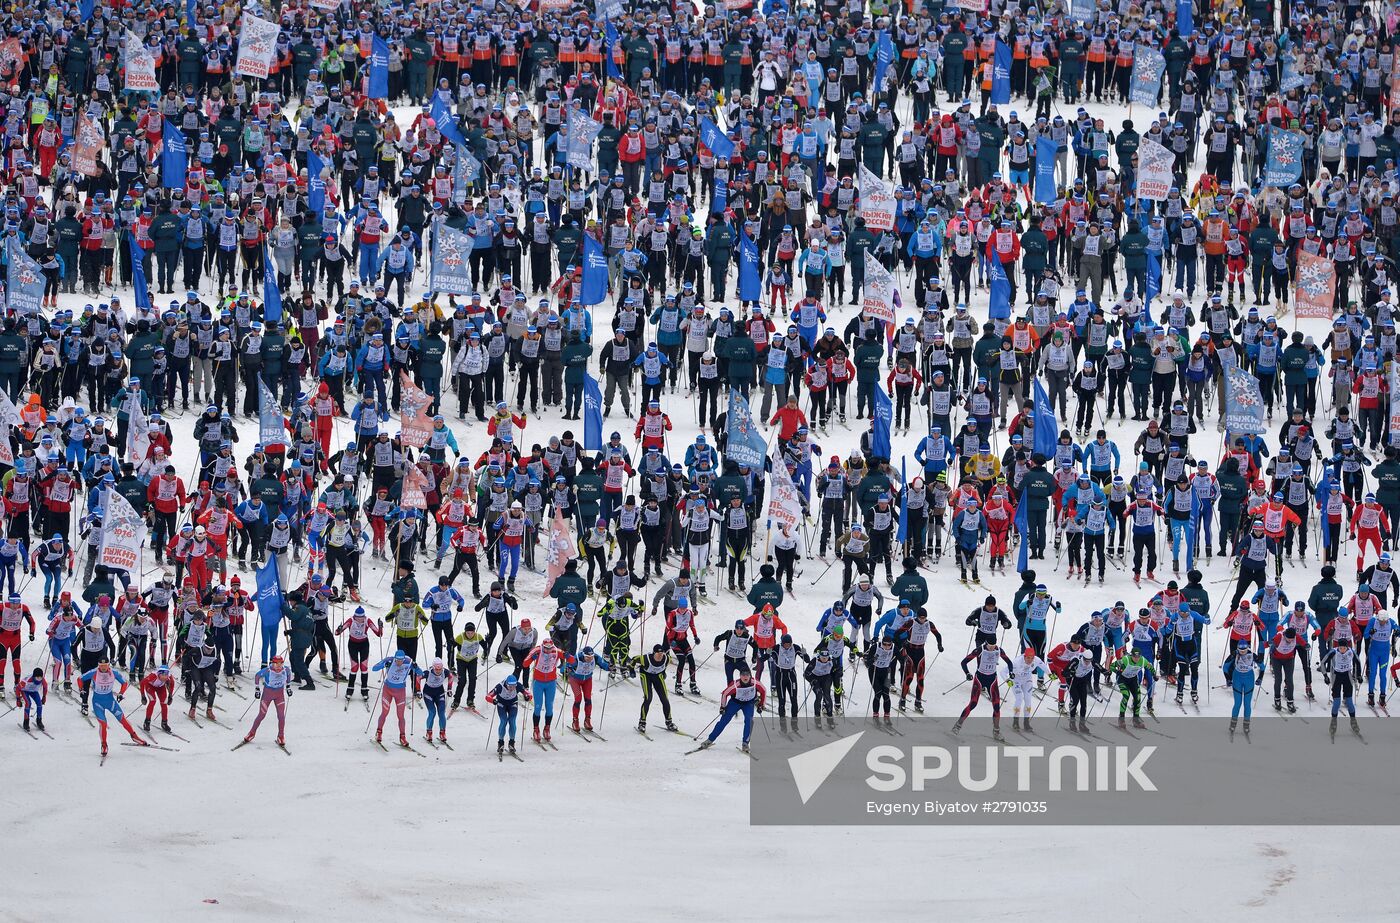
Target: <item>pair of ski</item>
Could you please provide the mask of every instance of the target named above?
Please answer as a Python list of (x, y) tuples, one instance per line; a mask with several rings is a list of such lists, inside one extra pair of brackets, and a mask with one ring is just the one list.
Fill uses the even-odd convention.
[[(236, 751), (252, 742), (245, 739), (236, 744), (231, 748), (231, 752)], [(275, 745), (283, 752), (289, 756), (292, 754), (283, 742)]]
[[(736, 750), (748, 756), (754, 763), (760, 759), (748, 749), (742, 746), (735, 746)], [(712, 749), (711, 747), (703, 746), (687, 751), (684, 755), (688, 756), (705, 750)]]
[[(406, 743), (401, 743), (397, 745), (399, 749), (405, 750), (414, 754), (422, 758), (427, 759), (427, 755), (419, 751), (410, 744)], [(388, 748), (383, 744), (382, 740), (376, 739), (372, 741), (382, 752), (389, 753)]]
[[(36, 740), (38, 739), (34, 732), (30, 728), (25, 727), (23, 723), (17, 723), (17, 726), (32, 738)], [(50, 739), (54, 739), (52, 735), (47, 730), (39, 729), (40, 732)]]
[(514, 749), (506, 750), (502, 748), (497, 750), (498, 762), (503, 762), (505, 755), (509, 755), (518, 761), (523, 763), (524, 761), (522, 756)]
[(595, 739), (606, 742), (607, 738), (590, 729), (576, 729), (570, 726), (569, 730), (577, 736), (591, 743)]
[(457, 710), (462, 709), (484, 720), (488, 720), (485, 715), (473, 706), (461, 707), (463, 706), (453, 706), (449, 712), (449, 716)]
[(426, 742), (436, 750), (439, 746), (444, 747), (449, 750), (454, 750), (454, 748), (445, 740), (436, 741), (430, 737), (425, 738)]
[[(644, 737), (650, 741), (656, 740), (645, 730), (640, 727), (634, 729)], [(672, 730), (668, 728), (668, 732), (677, 734), (681, 736), (690, 736), (677, 727)]]

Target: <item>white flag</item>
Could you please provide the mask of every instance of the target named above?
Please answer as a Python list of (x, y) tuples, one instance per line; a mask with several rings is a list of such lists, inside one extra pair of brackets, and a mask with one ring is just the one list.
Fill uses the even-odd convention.
[(766, 517), (776, 525), (781, 526), (785, 524), (792, 528), (798, 528), (802, 518), (802, 505), (798, 491), (792, 480), (778, 444), (775, 442), (771, 455), (772, 467), (772, 482), (769, 489), (769, 501)]
[(862, 164), (860, 168), (859, 185), (860, 198), (858, 215), (865, 220), (866, 227), (872, 230), (890, 230), (894, 229), (897, 204), (894, 187), (878, 178)]
[(893, 275), (877, 260), (872, 258), (866, 260), (866, 274), (862, 308), (869, 316), (892, 324), (895, 320), (894, 307), (894, 295), (895, 281)]
[(125, 71), (124, 88), (129, 91), (159, 92), (154, 56), (150, 53), (142, 39), (128, 29), (125, 33), (124, 49), (125, 57)]
[(143, 521), (126, 498), (114, 490), (108, 490), (97, 563), (106, 567), (131, 572), (138, 572), (140, 564), (142, 547), (146, 539), (146, 528)]
[(1137, 195), (1139, 199), (1154, 201), (1165, 201), (1173, 184), (1173, 168), (1175, 161), (1175, 156), (1171, 150), (1149, 138), (1143, 138), (1140, 143), (1138, 157)]
[(127, 457), (138, 470), (147, 459), (150, 448), (150, 433), (149, 420), (142, 406), (141, 391), (129, 393), (127, 400), (131, 402), (128, 411), (128, 432)]
[(0, 387), (0, 422), (16, 426), (23, 426), (23, 420), (16, 406), (4, 389)]
[(245, 11), (243, 15), (238, 53), (235, 68), (236, 73), (257, 78), (265, 78), (269, 76), (271, 65), (275, 57), (277, 39), (280, 33), (280, 26), (276, 23), (261, 19)]

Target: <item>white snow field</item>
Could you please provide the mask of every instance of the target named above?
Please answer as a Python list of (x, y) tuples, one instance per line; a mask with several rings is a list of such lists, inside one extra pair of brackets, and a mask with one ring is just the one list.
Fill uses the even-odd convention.
[[(648, 740), (634, 732), (640, 695), (633, 683), (613, 688), (602, 715), (600, 682), (594, 721), (608, 741), (586, 742), (559, 727), (557, 753), (522, 743), (523, 764), (487, 753), (488, 723), (461, 710), (449, 722), (450, 752), (416, 744), (425, 757), (373, 747), (358, 697), (346, 712), (332, 685), (296, 694), (289, 703), (288, 757), (273, 747), (274, 728), (264, 724), (257, 743), (230, 753), (248, 722), (243, 699), (220, 693), (226, 729), (172, 717), (180, 753), (117, 746), (100, 769), (97, 737), (72, 704), (52, 695), (45, 715), (52, 738), (28, 739), (10, 713), (0, 738), (0, 816), (6, 817), (11, 853), (1, 877), (0, 920), (53, 921), (95, 915), (114, 920), (248, 920), (409, 919), (432, 913), (470, 920), (601, 919), (903, 920), (925, 915), (956, 919), (1065, 919), (1100, 913), (1147, 918), (1299, 919), (1331, 906), (1356, 919), (1393, 917), (1394, 891), (1385, 875), (1356, 874), (1358, 859), (1384, 855), (1389, 831), (1378, 828), (941, 828), (749, 828), (748, 760), (734, 750), (740, 731), (733, 724), (714, 750), (684, 758), (690, 738), (666, 733), (654, 707)], [(961, 678), (956, 664), (971, 633), (961, 622), (988, 591), (958, 584), (952, 562), (926, 570), (933, 594), (929, 608), (949, 647), (928, 675), (930, 712), (947, 714), (963, 707), (967, 689), (941, 694)], [(1035, 569), (1065, 606), (1050, 644), (1066, 639), (1095, 609), (1122, 598), (1134, 611), (1156, 589), (1110, 567), (1105, 588), (1068, 584), (1052, 552)], [(782, 615), (799, 644), (813, 645), (817, 618), (840, 592), (840, 569), (809, 558)], [(704, 657), (711, 637), (752, 611), (710, 579), (711, 600), (698, 608)], [(364, 558), (362, 583), (367, 611), (381, 615), (390, 604), (383, 563)], [(698, 430), (684, 393), (668, 399), (672, 450), (688, 445)], [(187, 479), (194, 461), (193, 410), (172, 420), (178, 473)], [(521, 570), (519, 615), (546, 620), (542, 575)], [(673, 699), (676, 722), (694, 735), (715, 715), (714, 705)], [(815, 436), (825, 455), (848, 455), (861, 434), (856, 422)], [(580, 424), (550, 412), (531, 417), (523, 437), (529, 444)], [(465, 425), (447, 415), (465, 453), (474, 457), (485, 447), (484, 425)], [(1287, 591), (1305, 595), (1316, 578), (1316, 558), (1284, 572)], [(1006, 577), (981, 574), (1006, 608), (1018, 583), (1013, 565)], [(1201, 561), (1214, 601), (1224, 593), (1227, 564)], [(724, 682), (718, 656), (701, 671), (701, 687), (713, 698)], [(1128, 455), (1142, 424), (1114, 424), (1109, 433)], [(1213, 632), (1201, 688), (1218, 683), (1218, 635)], [(1192, 448), (1215, 462), (1213, 414)], [(1202, 695), (1203, 714), (1227, 714), (1229, 700), (1218, 690)], [(894, 454), (912, 453), (921, 433), (917, 414), (912, 432), (894, 436)], [(1125, 114), (1121, 106), (1089, 106), (1116, 130)], [(240, 419), (241, 453), (256, 439), (256, 421)], [(1270, 708), (1261, 696), (1254, 734), (1268, 734)], [(630, 447), (634, 420), (620, 417), (608, 419)], [(41, 658), (43, 634), (23, 649), (27, 668)], [(829, 321), (840, 330), (857, 309), (841, 304)], [(41, 581), (32, 582), (24, 600), (40, 613)], [(1339, 748), (1338, 778), (1361, 748)], [(425, 591), (436, 573), (421, 558), (417, 575)], [(762, 759), (767, 732), (755, 727), (753, 748)], [(977, 291), (973, 311), (985, 318), (987, 291)], [(605, 329), (611, 308), (600, 305), (594, 329)], [(1321, 338), (1326, 324), (1312, 320), (1300, 328)], [(81, 310), (83, 298), (64, 295), (63, 306)], [(1158, 566), (1158, 579), (1170, 579), (1170, 558)], [(864, 680), (855, 697), (868, 703)], [(124, 705), (137, 709), (134, 688)]]

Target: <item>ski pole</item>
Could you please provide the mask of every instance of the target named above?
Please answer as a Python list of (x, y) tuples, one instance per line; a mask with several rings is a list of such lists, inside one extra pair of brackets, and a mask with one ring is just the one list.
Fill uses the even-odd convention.
[(691, 737), (693, 741), (698, 740), (718, 719), (723, 713), (723, 708), (701, 729), (701, 731)]

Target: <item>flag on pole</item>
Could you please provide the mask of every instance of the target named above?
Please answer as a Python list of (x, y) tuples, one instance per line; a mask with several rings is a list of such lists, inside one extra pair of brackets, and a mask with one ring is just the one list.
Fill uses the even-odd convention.
[(1055, 177), (1055, 170), (1057, 154), (1057, 143), (1045, 134), (1036, 139), (1035, 154), (1034, 198), (1037, 203), (1054, 203), (1057, 193)]
[(1033, 452), (1040, 453), (1047, 459), (1054, 459), (1059, 436), (1059, 425), (1050, 400), (1040, 380), (1036, 378), (1033, 383)]
[(597, 380), (585, 370), (584, 375), (584, 431), (583, 444), (586, 451), (600, 451), (603, 447), (603, 434), (602, 395)]
[(276, 398), (260, 376), (258, 380), (259, 396), (259, 442), (265, 447), (284, 446), (288, 443), (285, 430), (286, 422)]
[(141, 392), (133, 392), (128, 397), (127, 457), (138, 469), (147, 458), (150, 448), (150, 433), (149, 420), (142, 404)]
[(586, 233), (583, 237), (583, 261), (580, 300), (584, 307), (599, 304), (605, 300), (608, 284), (608, 266), (601, 243)]
[(1011, 74), (1013, 55), (1011, 47), (999, 38), (996, 41), (993, 59), (993, 70), (990, 95), (990, 103), (997, 105), (1010, 104), (1011, 90)]
[(256, 602), (261, 622), (265, 625), (281, 622), (283, 612), (281, 580), (277, 564), (279, 555), (269, 555), (267, 561), (259, 567), (256, 573)]
[(269, 249), (265, 248), (264, 257), (264, 269), (263, 318), (266, 323), (273, 324), (281, 321), (283, 313), (283, 305), (277, 278), (276, 264)]
[(144, 521), (126, 498), (115, 490), (108, 490), (96, 563), (104, 567), (130, 573), (139, 571), (142, 549), (148, 535)]
[(162, 188), (171, 189), (183, 189), (186, 183), (188, 166), (188, 145), (185, 137), (176, 125), (167, 118), (163, 120), (162, 132), (161, 177)]
[(1014, 522), (1019, 538), (1019, 549), (1017, 571), (1023, 574), (1028, 568), (1028, 554), (1029, 550), (1028, 533), (1028, 500), (1024, 496), (1018, 499)]
[(794, 529), (799, 528), (803, 518), (802, 503), (776, 440), (770, 456), (772, 465), (772, 481), (769, 491), (769, 501), (766, 515), (770, 526), (775, 523), (780, 527), (784, 525)]
[(740, 300), (746, 302), (757, 302), (761, 300), (762, 292), (761, 274), (759, 263), (759, 252), (757, 244), (741, 229), (739, 235), (739, 269), (738, 292)]
[(990, 300), (988, 317), (993, 320), (1002, 319), (1009, 319), (1011, 310), (1011, 289), (1010, 282), (999, 259), (989, 259), (987, 273), (990, 285)]
[(372, 37), (369, 64), (367, 94), (370, 99), (384, 99), (388, 98), (389, 64), (390, 49), (385, 39), (376, 34)]
[(893, 416), (893, 405), (883, 386), (877, 381), (873, 390), (873, 425), (871, 443), (871, 452), (873, 456), (886, 459), (891, 459), (891, 435)]
[(437, 129), (446, 139), (459, 146), (466, 146), (466, 141), (459, 128), (455, 117), (440, 96), (434, 94), (430, 107), (430, 115)]
[(149, 310), (151, 306), (143, 252), (133, 232), (128, 232), (128, 240), (133, 276), (134, 300), (137, 307), (143, 310)]
[(908, 541), (908, 514), (907, 497), (909, 488), (907, 474), (907, 458), (901, 457), (901, 480), (899, 516), (897, 534), (897, 540), (902, 546)]
[(547, 578), (545, 594), (549, 594), (557, 578), (564, 573), (568, 561), (577, 558), (577, 546), (568, 523), (563, 519), (560, 507), (556, 506), (550, 526), (546, 556), (547, 570)]
[(701, 143), (711, 151), (718, 160), (728, 161), (734, 153), (735, 145), (711, 119), (703, 117), (699, 121)]

